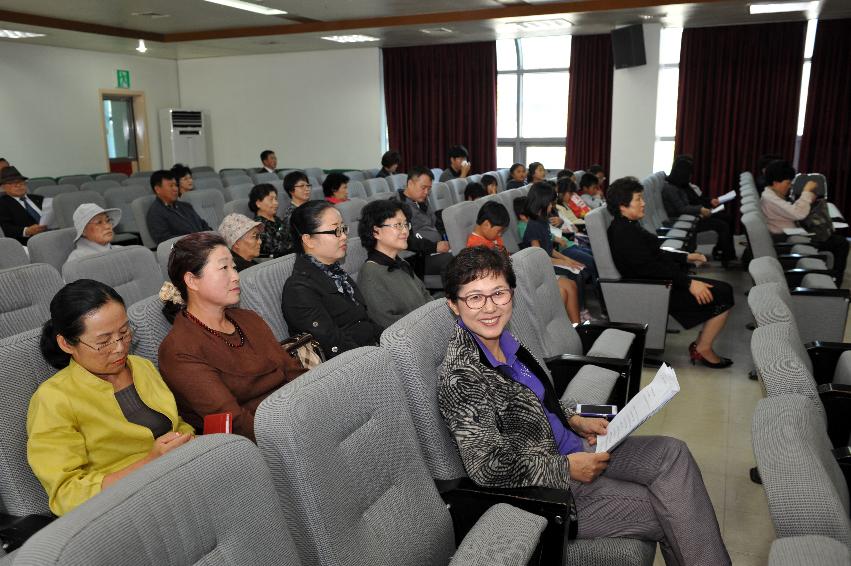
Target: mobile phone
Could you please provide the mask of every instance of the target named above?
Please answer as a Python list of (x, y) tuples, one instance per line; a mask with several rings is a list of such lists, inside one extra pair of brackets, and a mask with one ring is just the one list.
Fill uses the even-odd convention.
[(618, 410), (616, 405), (577, 404), (576, 408), (576, 412), (582, 416), (587, 417), (591, 417), (612, 419), (616, 415)]
[(203, 429), (205, 434), (224, 433), (228, 434), (232, 432), (232, 423), (233, 415), (229, 412), (221, 413), (206, 415), (204, 419)]

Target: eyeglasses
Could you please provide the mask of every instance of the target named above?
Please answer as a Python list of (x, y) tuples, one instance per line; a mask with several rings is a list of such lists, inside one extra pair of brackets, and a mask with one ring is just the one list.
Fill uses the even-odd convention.
[(406, 223), (382, 224), (378, 227), (387, 227), (392, 228), (400, 233), (404, 230), (410, 231), (412, 227), (411, 222), (404, 222)]
[(313, 187), (312, 186), (311, 184), (298, 184), (293, 186), (294, 189), (305, 189), (309, 190)]
[(118, 339), (104, 343), (93, 345), (87, 343), (80, 339), (78, 341), (98, 353), (119, 343), (124, 342), (131, 338), (132, 334), (132, 330), (129, 329), (122, 334)]
[(340, 224), (336, 229), (330, 230), (311, 232), (310, 235), (320, 235), (325, 234), (330, 235), (334, 235), (338, 238), (345, 234), (347, 235), (349, 231), (349, 227), (344, 224)]
[(504, 306), (511, 302), (514, 290), (510, 289), (501, 289), (489, 294), (481, 294), (477, 293), (468, 295), (464, 297), (457, 297), (461, 300), (472, 310), (478, 310), (484, 307), (489, 298), (495, 306)]

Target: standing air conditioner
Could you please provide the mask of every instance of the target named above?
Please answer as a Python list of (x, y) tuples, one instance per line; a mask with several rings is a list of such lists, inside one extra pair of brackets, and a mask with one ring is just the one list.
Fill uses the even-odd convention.
[(208, 161), (208, 149), (207, 140), (208, 120), (201, 111), (177, 109), (161, 109), (160, 114), (160, 125), (163, 167), (169, 168), (178, 162), (191, 168), (210, 165)]

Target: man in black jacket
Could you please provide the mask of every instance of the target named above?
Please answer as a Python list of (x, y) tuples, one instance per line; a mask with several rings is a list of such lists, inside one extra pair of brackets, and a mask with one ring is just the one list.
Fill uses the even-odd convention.
[(0, 183), (4, 193), (0, 198), (0, 227), (6, 237), (14, 238), (25, 245), (30, 237), (46, 230), (48, 226), (40, 225), (42, 211), (43, 197), (36, 195), (28, 195), (26, 182), (27, 178), (20, 174), (14, 166), (8, 166), (0, 169)]
[(161, 170), (153, 173), (150, 180), (152, 188), (157, 197), (148, 211), (147, 216), (148, 229), (153, 240), (158, 244), (173, 237), (197, 232), (213, 230), (206, 221), (199, 216), (191, 204), (178, 200), (178, 190), (174, 175), (169, 171)]

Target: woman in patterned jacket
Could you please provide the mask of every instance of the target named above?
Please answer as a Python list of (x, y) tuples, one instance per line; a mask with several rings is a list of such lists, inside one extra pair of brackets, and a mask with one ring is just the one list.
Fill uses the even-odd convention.
[(659, 542), (667, 565), (722, 565), (731, 563), (719, 531), (717, 520), (698, 467), (684, 442), (672, 438), (649, 436), (631, 436), (610, 453), (593, 453), (597, 434), (606, 434), (606, 420), (585, 418), (573, 412), (574, 401), (557, 398), (545, 366), (506, 330), (512, 313), (515, 278), (509, 258), (485, 247), (464, 248), (448, 265), (445, 275), (445, 290), (449, 307), (459, 319), (439, 376), (438, 395), (440, 410), (458, 446), (464, 466), (471, 479), (480, 485), (504, 488), (531, 486), (571, 489), (577, 506), (579, 538), (626, 537)]

